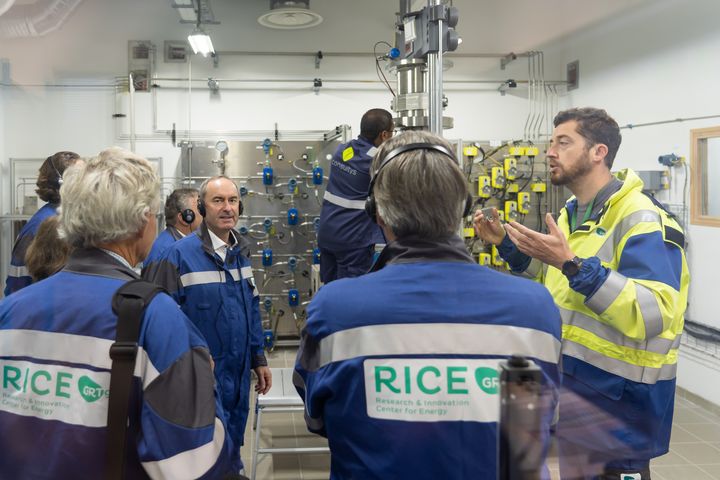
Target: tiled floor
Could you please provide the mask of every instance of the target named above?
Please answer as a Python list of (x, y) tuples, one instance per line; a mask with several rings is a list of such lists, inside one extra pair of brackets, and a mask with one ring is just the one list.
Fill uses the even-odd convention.
[[(653, 480), (720, 480), (720, 415), (698, 405), (678, 394), (676, 402), (670, 452), (664, 456), (653, 460), (651, 467)], [(329, 479), (330, 455), (322, 454), (277, 454), (260, 456), (256, 480), (312, 480)], [(326, 440), (308, 432), (301, 413), (273, 413), (264, 416), (261, 432), (261, 445), (280, 447), (303, 446), (327, 446)], [(290, 367), (294, 365), (296, 349), (278, 349), (268, 355), (270, 366), (274, 368)], [(241, 454), (248, 476), (251, 472), (251, 452), (254, 435), (252, 428), (253, 413), (251, 413)], [(553, 479), (559, 479), (556, 459), (551, 458), (548, 463)], [(254, 411), (254, 400), (250, 408)]]

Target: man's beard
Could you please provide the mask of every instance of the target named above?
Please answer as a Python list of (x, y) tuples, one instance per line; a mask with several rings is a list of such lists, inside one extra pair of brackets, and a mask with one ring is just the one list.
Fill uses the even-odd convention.
[(559, 175), (551, 175), (550, 178), (551, 183), (556, 186), (562, 186), (570, 184), (587, 174), (592, 168), (592, 164), (589, 157), (589, 153), (587, 150), (580, 159), (568, 170), (560, 171)]

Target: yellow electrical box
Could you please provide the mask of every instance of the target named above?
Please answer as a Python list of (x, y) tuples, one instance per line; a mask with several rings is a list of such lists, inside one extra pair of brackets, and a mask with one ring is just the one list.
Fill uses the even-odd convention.
[(542, 193), (546, 192), (546, 184), (542, 182), (531, 183), (531, 190), (536, 193)]
[(525, 147), (519, 146), (514, 146), (509, 148), (509, 155), (513, 156), (514, 157), (520, 157), (524, 155), (525, 155)]
[(468, 157), (477, 157), (479, 152), (477, 147), (473, 146), (468, 146), (463, 148), (463, 154)]
[(491, 187), (498, 189), (504, 189), (505, 183), (504, 171), (503, 167), (492, 167), (492, 172)]
[(531, 206), (530, 201), (530, 192), (518, 192), (518, 198), (517, 203), (518, 211), (522, 214), (528, 214)]
[(518, 193), (519, 189), (519, 187), (517, 183), (509, 183), (506, 190), (507, 193)]
[(498, 217), (500, 222), (504, 222), (506, 217), (503, 210), (498, 210)]
[(491, 263), (491, 255), (488, 253), (480, 253), (478, 256), (478, 263), (481, 265), (485, 266), (489, 266)]
[(492, 192), (491, 183), (491, 177), (484, 175), (478, 177), (478, 196), (482, 198), (489, 198)]
[(501, 257), (497, 248), (494, 244), (492, 247), (492, 256), (491, 261), (492, 265), (500, 267), (504, 266), (505, 262), (502, 257)]
[(506, 179), (511, 180), (516, 179), (517, 175), (517, 159), (513, 157), (506, 157), (504, 160), (504, 167), (505, 175)]
[(470, 227), (471, 228), (464, 228), (463, 230), (465, 239), (466, 238), (472, 238), (476, 235), (475, 234), (474, 228)]
[(518, 203), (515, 201), (506, 201), (504, 207), (505, 214), (505, 218), (508, 222), (512, 221), (516, 221), (518, 216)]
[(538, 155), (539, 151), (538, 147), (531, 146), (527, 146), (525, 150), (525, 154), (529, 157), (534, 157)]

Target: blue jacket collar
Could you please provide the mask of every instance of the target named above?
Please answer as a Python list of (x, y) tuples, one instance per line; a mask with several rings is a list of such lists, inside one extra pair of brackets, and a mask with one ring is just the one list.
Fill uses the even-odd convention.
[(454, 234), (444, 238), (433, 240), (411, 236), (396, 240), (388, 244), (383, 250), (370, 271), (377, 271), (389, 264), (426, 262), (431, 261), (474, 263), (473, 259), (469, 253), (462, 239)]

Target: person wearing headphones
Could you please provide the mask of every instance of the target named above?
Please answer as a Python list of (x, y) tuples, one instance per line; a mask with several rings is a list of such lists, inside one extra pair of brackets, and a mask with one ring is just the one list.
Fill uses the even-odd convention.
[(328, 283), (339, 278), (354, 277), (367, 273), (372, 264), (375, 244), (384, 244), (385, 240), (380, 229), (363, 212), (365, 198), (370, 180), (370, 164), (379, 146), (393, 135), (393, 121), (391, 113), (382, 109), (371, 109), (364, 114), (361, 120), (361, 129), (359, 137), (346, 144), (340, 145), (330, 161), (330, 175), (321, 211), (318, 233), (318, 244), (321, 253), (320, 262), (320, 272), (322, 283)]
[(324, 285), (311, 301), (295, 367), (294, 383), (305, 404), (305, 418), (309, 430), (328, 438), (331, 454), (331, 479), (361, 478), (365, 480), (400, 478), (496, 479), (498, 422), (499, 416), (498, 363), (516, 353), (534, 361), (541, 369), (546, 409), (541, 409), (541, 436), (547, 441), (559, 382), (561, 320), (552, 298), (542, 286), (480, 266), (474, 260), (457, 234), (462, 216), (469, 215), (472, 204), (467, 182), (447, 141), (427, 132), (407, 131), (387, 141), (375, 156), (365, 211), (382, 228), (388, 243), (368, 274)]
[(202, 220), (202, 218), (197, 210), (198, 194), (198, 190), (189, 188), (181, 188), (175, 190), (167, 197), (164, 210), (164, 214), (166, 223), (166, 228), (158, 237), (155, 241), (144, 263), (144, 268), (151, 263), (160, 259), (169, 246), (188, 235), (198, 228)]
[(204, 181), (200, 188), (197, 210), (204, 219), (196, 231), (171, 245), (159, 261), (153, 262), (144, 270), (143, 277), (164, 287), (177, 302), (182, 310), (204, 335), (215, 363), (214, 371), (224, 410), (228, 413), (228, 432), (236, 447), (233, 459), (233, 472), (241, 472), (243, 468), (239, 450), (243, 443), (244, 433), (249, 411), (250, 373), (253, 369), (259, 379), (255, 390), (263, 395), (271, 388), (272, 380), (264, 353), (262, 328), (259, 307), (259, 294), (256, 288), (249, 258), (249, 244), (234, 228), (243, 209), (237, 185), (226, 176), (215, 176)]
[(34, 214), (22, 228), (13, 247), (8, 275), (5, 282), (4, 295), (7, 296), (33, 283), (32, 278), (27, 269), (25, 259), (26, 253), (40, 225), (45, 219), (57, 215), (60, 202), (60, 187), (62, 183), (62, 173), (80, 158), (78, 154), (70, 151), (61, 151), (47, 158), (40, 167), (38, 175), (36, 192), (41, 200), (47, 203)]

